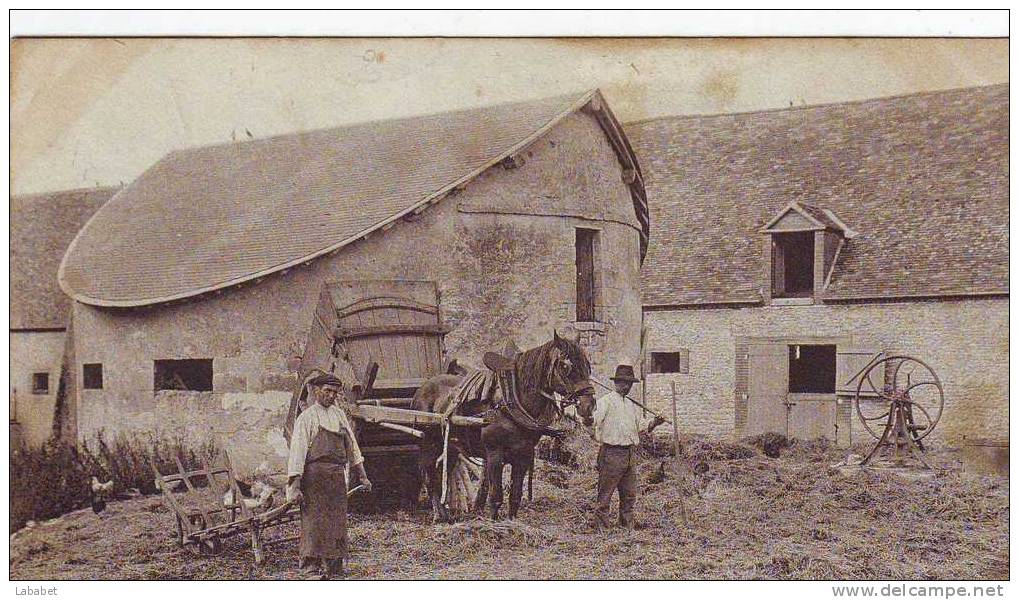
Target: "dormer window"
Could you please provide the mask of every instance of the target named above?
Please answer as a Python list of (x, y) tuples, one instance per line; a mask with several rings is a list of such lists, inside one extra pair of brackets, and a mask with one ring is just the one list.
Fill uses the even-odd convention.
[(832, 211), (803, 203), (791, 202), (778, 213), (761, 231), (765, 236), (765, 257), (767, 265), (764, 284), (761, 289), (770, 300), (800, 299), (795, 303), (810, 303), (819, 301), (827, 284), (845, 240), (856, 235)]
[(772, 236), (772, 257), (771, 294), (772, 298), (812, 297), (814, 293), (814, 261), (815, 241), (813, 232), (780, 233)]

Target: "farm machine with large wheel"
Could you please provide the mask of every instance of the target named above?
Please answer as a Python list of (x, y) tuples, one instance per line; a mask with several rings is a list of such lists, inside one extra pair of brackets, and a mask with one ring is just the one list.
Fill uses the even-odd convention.
[(854, 400), (859, 418), (865, 430), (877, 440), (875, 447), (861, 462), (861, 466), (883, 458), (896, 466), (903, 466), (908, 458), (914, 458), (929, 468), (922, 455), (924, 448), (923, 440), (931, 434), (941, 418), (945, 402), (943, 385), (932, 367), (915, 357), (899, 355), (887, 357), (869, 364), (859, 377)]

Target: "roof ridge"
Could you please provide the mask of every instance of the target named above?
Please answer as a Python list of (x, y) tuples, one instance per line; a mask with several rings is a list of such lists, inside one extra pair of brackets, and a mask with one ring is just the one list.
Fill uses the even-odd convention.
[(453, 115), (478, 110), (493, 110), (510, 106), (528, 104), (562, 99), (565, 105), (567, 99), (573, 102), (598, 90), (598, 88), (589, 88), (584, 91), (550, 96), (537, 97), (529, 99), (491, 104), (486, 104), (460, 108), (453, 110), (442, 110), (391, 118), (371, 119), (309, 129), (304, 129), (244, 140), (193, 145), (169, 150), (161, 159), (172, 155), (210, 149), (249, 145), (272, 142), (304, 135), (337, 131), (357, 127), (361, 127), (386, 123), (396, 123), (444, 115)]
[(11, 194), (10, 198), (21, 200), (47, 196), (65, 195), (83, 192), (106, 191), (116, 190), (125, 187), (125, 185), (104, 185), (102, 186), (90, 186), (58, 190), (25, 193), (19, 194)]
[(687, 120), (762, 114), (797, 111), (839, 106), (859, 105), (884, 101), (947, 94), (955, 92), (983, 90), (1000, 87), (1008, 88), (1010, 82), (1003, 82), (983, 85), (955, 87), (936, 90), (928, 90), (868, 98), (784, 107), (778, 107), (734, 112), (696, 113), (672, 115), (664, 115), (631, 121), (624, 123), (625, 126), (638, 125), (657, 121), (674, 120)]

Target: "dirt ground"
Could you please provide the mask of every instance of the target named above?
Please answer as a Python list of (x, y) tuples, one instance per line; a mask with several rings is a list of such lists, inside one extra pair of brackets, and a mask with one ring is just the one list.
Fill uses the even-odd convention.
[[(637, 513), (646, 529), (595, 533), (586, 526), (596, 477), (592, 465), (592, 447), (574, 439), (575, 450), (582, 467), (574, 469), (539, 460), (533, 498), (514, 522), (469, 519), (452, 525), (432, 526), (427, 510), (352, 516), (350, 577), (368, 579), (611, 578), (644, 579), (1008, 579), (1009, 482), (1006, 478), (966, 474), (955, 468), (939, 469), (934, 477), (915, 481), (888, 473), (842, 471), (835, 466), (846, 454), (826, 448), (788, 447), (778, 459), (746, 445), (687, 441), (685, 465), (689, 469), (682, 481), (673, 474), (672, 460), (658, 446), (646, 448)], [(172, 517), (157, 496), (112, 503), (99, 517), (86, 509), (19, 531), (11, 537), (10, 577), (18, 579), (284, 579), (296, 576), (296, 542), (286, 542), (271, 550), (265, 564), (256, 568), (246, 539), (235, 538), (215, 557), (199, 557), (175, 545)], [(295, 528), (274, 535), (297, 533)]]

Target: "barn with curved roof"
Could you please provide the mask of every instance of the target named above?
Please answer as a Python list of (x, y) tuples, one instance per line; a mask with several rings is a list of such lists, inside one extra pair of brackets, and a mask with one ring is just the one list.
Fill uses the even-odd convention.
[[(280, 428), (323, 286), (336, 281), (427, 282), (446, 328), (445, 357), (478, 366), (482, 354), (512, 339), (523, 349), (547, 341), (555, 329), (579, 335), (597, 370), (608, 374), (616, 362), (634, 362), (639, 354), (641, 314), (639, 269), (647, 248), (650, 229), (641, 169), (622, 129), (599, 91), (581, 94), (176, 151), (164, 157), (110, 200), (83, 228), (66, 253), (58, 275), (61, 288), (74, 299), (78, 434), (84, 438), (99, 430), (170, 431), (216, 437), (229, 444), (233, 458), (247, 469), (262, 465), (286, 451)], [(81, 370), (84, 363), (101, 365), (102, 389), (84, 389)]]

